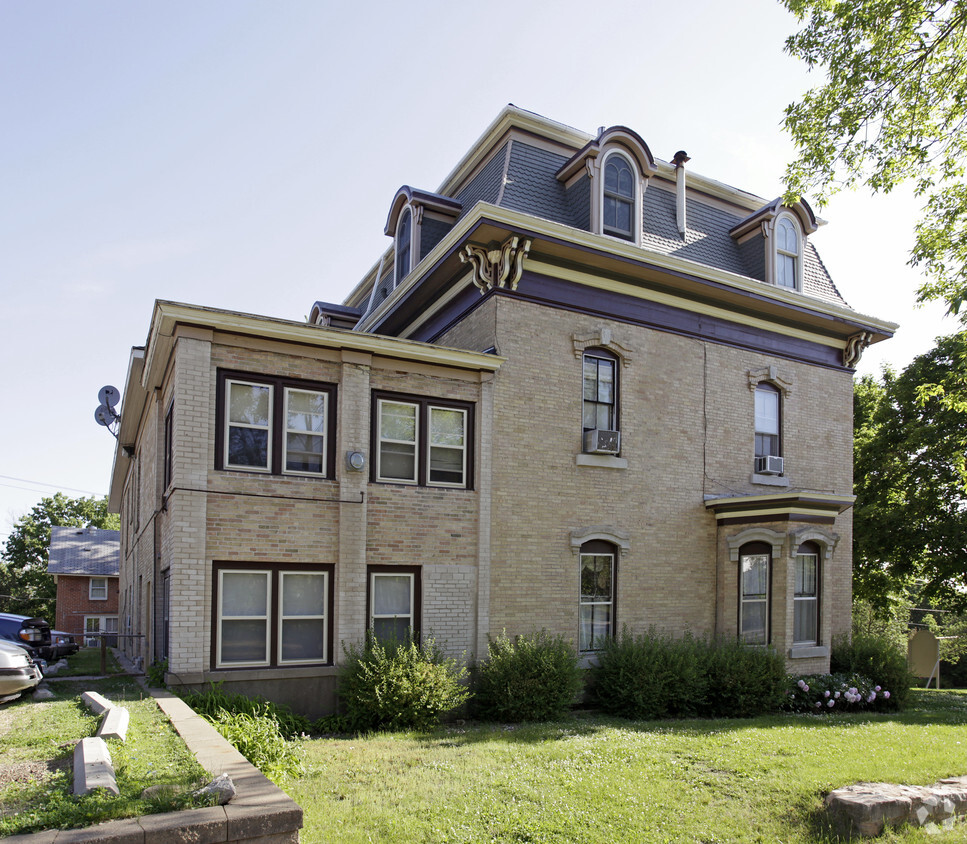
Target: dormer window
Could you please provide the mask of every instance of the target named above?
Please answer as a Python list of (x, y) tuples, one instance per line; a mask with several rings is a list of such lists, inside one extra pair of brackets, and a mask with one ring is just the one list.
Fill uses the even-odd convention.
[(632, 164), (622, 155), (616, 153), (608, 156), (605, 161), (603, 187), (603, 229), (604, 233), (634, 241), (634, 234), (636, 198), (635, 182), (637, 177)]
[(777, 286), (794, 290), (801, 289), (800, 279), (801, 267), (802, 243), (798, 227), (791, 216), (783, 215), (777, 220), (775, 234), (775, 282)]
[(397, 286), (409, 272), (411, 267), (412, 235), (412, 211), (407, 207), (400, 217), (396, 232), (395, 247), (396, 260), (395, 267), (395, 283)]

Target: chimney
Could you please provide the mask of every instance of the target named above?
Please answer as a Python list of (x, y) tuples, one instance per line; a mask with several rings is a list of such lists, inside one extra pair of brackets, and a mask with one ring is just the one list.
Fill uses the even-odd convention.
[(686, 178), (685, 163), (691, 159), (683, 149), (675, 153), (672, 162), (676, 168), (676, 208), (677, 226), (680, 234), (684, 237), (687, 230), (686, 207)]

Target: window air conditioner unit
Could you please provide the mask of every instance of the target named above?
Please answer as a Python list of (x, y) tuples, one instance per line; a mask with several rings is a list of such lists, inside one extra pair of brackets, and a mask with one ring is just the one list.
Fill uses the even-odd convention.
[(776, 456), (760, 456), (755, 458), (755, 471), (757, 474), (780, 475), (783, 473), (783, 458)]
[(620, 432), (607, 430), (593, 429), (584, 433), (584, 453), (611, 454), (617, 454), (620, 449)]

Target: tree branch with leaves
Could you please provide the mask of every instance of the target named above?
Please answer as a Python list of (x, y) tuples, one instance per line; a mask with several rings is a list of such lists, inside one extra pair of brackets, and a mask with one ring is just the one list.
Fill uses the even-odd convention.
[(915, 228), (910, 263), (923, 269), (927, 278), (918, 292), (920, 300), (945, 300), (952, 314), (959, 314), (967, 298), (967, 23), (967, 0), (780, 0), (805, 26), (786, 40), (786, 52), (806, 62), (810, 70), (824, 69), (827, 79), (786, 109), (784, 125), (797, 147), (798, 158), (787, 167), (785, 201), (790, 203), (809, 193), (821, 208), (836, 191), (862, 184), (877, 192), (887, 193), (903, 182), (912, 182), (916, 195), (924, 200), (922, 216)]

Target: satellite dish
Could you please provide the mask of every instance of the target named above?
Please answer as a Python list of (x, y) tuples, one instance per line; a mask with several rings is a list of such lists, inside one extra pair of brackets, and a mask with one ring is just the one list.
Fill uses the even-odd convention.
[(116, 417), (116, 415), (111, 407), (103, 404), (96, 408), (94, 415), (96, 421), (99, 425), (107, 427), (113, 423)]
[(115, 386), (107, 385), (100, 389), (98, 395), (98, 399), (101, 405), (111, 408), (116, 406), (120, 398), (120, 392)]

